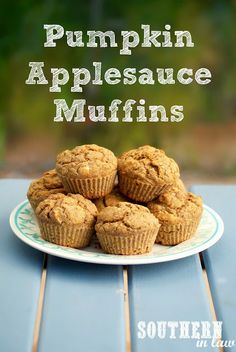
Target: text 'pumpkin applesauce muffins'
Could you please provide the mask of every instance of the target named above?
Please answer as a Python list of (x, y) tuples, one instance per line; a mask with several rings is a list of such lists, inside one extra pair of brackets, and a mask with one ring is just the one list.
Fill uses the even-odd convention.
[(106, 252), (111, 254), (132, 255), (146, 253), (151, 251), (157, 235), (160, 226), (158, 220), (150, 212), (146, 207), (140, 205), (124, 202), (120, 202), (114, 206), (110, 206), (103, 209), (98, 215), (95, 227), (97, 236), (102, 249)]
[(53, 243), (64, 246), (78, 248), (82, 248), (88, 245), (94, 231), (94, 227), (96, 220), (97, 210), (94, 204), (89, 200), (85, 199), (82, 195), (76, 194), (70, 194), (66, 195), (59, 193), (50, 196), (39, 204), (36, 209), (36, 213), (42, 237), (46, 240)]
[(165, 245), (175, 245), (189, 239), (195, 234), (201, 218), (203, 208), (201, 197), (195, 195), (189, 192), (184, 192), (177, 187), (173, 186), (168, 192), (162, 194), (155, 200), (148, 203), (147, 205), (149, 209), (158, 219), (161, 225), (160, 229), (155, 242)]
[(71, 150), (65, 150), (57, 156), (56, 167), (57, 172), (66, 190), (72, 193), (79, 193), (89, 199), (93, 199), (105, 196), (106, 194), (110, 193), (113, 187), (117, 171), (117, 159), (113, 153), (107, 149), (94, 144), (78, 146)]
[(46, 172), (39, 178), (31, 182), (27, 194), (28, 199), (34, 211), (40, 202), (42, 201), (52, 194), (61, 193), (67, 194), (60, 179), (57, 174), (55, 169)]
[(99, 212), (103, 210), (105, 208), (109, 206), (113, 206), (119, 203), (120, 202), (132, 202), (127, 197), (120, 193), (118, 186), (115, 186), (111, 192), (102, 198), (97, 199), (93, 200), (94, 204), (96, 205), (97, 209)]
[(118, 170), (119, 186), (122, 193), (128, 197), (136, 201), (143, 202), (151, 201), (173, 184), (174, 184), (179, 177), (179, 170), (178, 166), (174, 160), (166, 156), (165, 152), (159, 149), (146, 145), (129, 151), (122, 154), (118, 161)]

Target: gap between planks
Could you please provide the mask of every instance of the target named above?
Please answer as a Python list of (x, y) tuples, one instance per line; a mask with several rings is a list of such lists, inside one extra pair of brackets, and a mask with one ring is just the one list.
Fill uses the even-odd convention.
[[(204, 261), (202, 254), (200, 253), (199, 255), (202, 268), (202, 272), (203, 278), (207, 293), (210, 309), (211, 314), (212, 318), (212, 320), (217, 320), (216, 309), (215, 311), (214, 303), (212, 295), (210, 286), (208, 277), (207, 272), (205, 268)], [(220, 352), (224, 352), (224, 348), (222, 347), (218, 347), (218, 351)], [(219, 338), (216, 340), (220, 342), (222, 340)]]
[(37, 352), (38, 350), (38, 346), (40, 330), (42, 314), (43, 310), (44, 297), (46, 282), (47, 269), (47, 265), (48, 255), (46, 254), (44, 255), (43, 264), (41, 278), (41, 280), (39, 294), (37, 309), (36, 317), (35, 321), (33, 339), (32, 348), (32, 352)]
[(131, 337), (130, 318), (129, 297), (128, 282), (128, 271), (127, 266), (124, 266), (123, 269), (123, 280), (124, 292), (124, 296), (125, 322), (125, 329), (126, 345), (126, 349), (125, 347), (126, 352), (130, 352), (132, 351), (131, 346)]

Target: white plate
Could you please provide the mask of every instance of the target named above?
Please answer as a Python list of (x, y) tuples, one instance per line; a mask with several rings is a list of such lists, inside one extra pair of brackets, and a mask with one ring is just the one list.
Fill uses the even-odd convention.
[(189, 240), (175, 246), (166, 246), (155, 244), (151, 253), (140, 255), (127, 256), (119, 255), (111, 255), (102, 252), (95, 237), (95, 235), (89, 247), (80, 250), (57, 245), (46, 241), (41, 238), (38, 225), (32, 209), (27, 200), (18, 205), (12, 212), (10, 216), (10, 225), (14, 233), (25, 243), (43, 252), (60, 257), (66, 258), (72, 260), (79, 261), (102, 264), (129, 265), (154, 263), (174, 260), (186, 257), (202, 251), (212, 246), (219, 240), (223, 233), (224, 229), (223, 221), (217, 213), (209, 207), (205, 205), (201, 221), (195, 235)]

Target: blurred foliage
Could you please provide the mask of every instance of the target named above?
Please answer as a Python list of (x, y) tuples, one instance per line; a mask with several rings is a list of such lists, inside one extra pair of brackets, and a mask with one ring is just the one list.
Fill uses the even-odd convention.
[[(14, 138), (36, 133), (41, 133), (55, 139), (59, 149), (81, 143), (97, 143), (111, 148), (117, 153), (134, 146), (146, 143), (157, 145), (166, 145), (166, 138), (177, 138), (181, 130), (187, 134), (195, 124), (201, 121), (209, 123), (224, 123), (228, 120), (235, 119), (236, 35), (235, 26), (236, 20), (235, 1), (219, 1), (169, 0), (161, 1), (147, 0), (113, 1), (103, 0), (78, 1), (50, 0), (46, 1), (20, 0), (5, 1), (1, 2), (0, 76), (1, 80), (0, 111), (0, 158), (4, 153), (4, 146)], [(126, 67), (149, 67), (153, 69), (157, 67), (172, 67), (176, 69), (183, 67), (193, 68), (208, 67), (213, 75), (212, 83), (206, 86), (194, 84), (187, 86), (176, 84), (172, 86), (150, 85), (142, 86), (137, 84), (127, 88), (121, 84), (112, 86), (105, 84), (100, 87), (88, 87), (80, 94), (70, 93), (70, 83), (63, 87), (62, 93), (48, 93), (49, 86), (26, 86), (25, 81), (29, 73), (28, 61), (45, 61), (45, 73), (50, 82), (50, 67), (64, 67), (68, 69), (75, 67), (92, 67), (92, 61), (102, 61), (104, 69), (111, 67), (117, 67), (121, 70)], [(114, 30), (118, 37), (121, 30), (137, 30), (141, 35), (140, 24), (150, 24), (153, 30), (163, 30), (165, 24), (170, 24), (173, 30), (190, 30), (195, 44), (195, 48), (134, 48), (132, 56), (121, 56), (116, 48), (87, 49), (89, 48), (69, 48), (64, 39), (57, 42), (57, 48), (44, 48), (45, 34), (43, 26), (45, 24), (62, 24), (66, 30)], [(180, 124), (140, 123), (101, 123), (67, 123), (57, 124), (52, 121), (56, 111), (52, 100), (60, 97), (65, 98), (69, 104), (74, 98), (86, 98), (89, 104), (109, 105), (112, 99), (117, 98), (124, 100), (131, 98), (136, 99), (145, 98), (148, 105), (164, 105), (167, 109), (174, 104), (184, 105), (185, 120)], [(193, 166), (195, 156), (192, 150)]]

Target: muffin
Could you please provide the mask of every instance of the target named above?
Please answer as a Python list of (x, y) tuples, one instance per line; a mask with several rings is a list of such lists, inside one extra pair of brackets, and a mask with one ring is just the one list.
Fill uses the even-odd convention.
[(171, 190), (164, 193), (157, 199), (148, 203), (147, 205), (149, 209), (158, 219), (161, 225), (161, 226), (156, 238), (156, 242), (165, 245), (176, 245), (192, 237), (196, 231), (202, 215), (202, 198), (189, 192), (184, 192), (177, 187), (173, 187)]
[(97, 236), (102, 249), (106, 252), (111, 254), (132, 255), (146, 253), (151, 251), (157, 235), (160, 226), (158, 220), (150, 212), (146, 207), (140, 205), (124, 202), (120, 202), (115, 205), (104, 208), (98, 215), (95, 227)]
[(46, 172), (39, 178), (33, 181), (30, 185), (27, 193), (27, 197), (34, 211), (40, 202), (45, 199), (52, 194), (61, 193), (66, 193), (61, 181), (57, 174), (55, 169)]
[(162, 193), (178, 180), (179, 176), (179, 169), (174, 160), (166, 156), (165, 152), (147, 145), (129, 151), (122, 154), (118, 161), (118, 174), (120, 191), (128, 197), (136, 201), (143, 202), (147, 202), (152, 200)]
[(186, 187), (185, 186), (183, 182), (179, 177), (175, 182), (175, 183), (170, 186), (158, 197), (153, 200), (154, 201), (161, 197), (164, 199), (166, 196), (167, 195), (171, 195), (171, 197), (177, 196), (176, 197), (175, 201), (177, 201), (179, 195), (179, 197), (180, 197), (187, 193)]
[(36, 213), (42, 237), (46, 240), (53, 243), (64, 246), (78, 248), (82, 248), (88, 245), (94, 231), (94, 227), (96, 220), (97, 210), (95, 206), (91, 201), (86, 199), (81, 195), (70, 194), (66, 195), (59, 193), (50, 196), (39, 204), (36, 209)]
[(174, 190), (173, 189), (175, 190), (176, 186), (180, 191), (185, 192), (186, 192), (186, 188), (182, 180), (180, 178), (176, 180), (174, 184), (173, 184), (168, 188), (168, 192), (170, 193)]
[(112, 190), (117, 172), (117, 159), (111, 151), (107, 149), (93, 144), (78, 146), (71, 150), (65, 150), (57, 156), (56, 167), (57, 172), (66, 190), (72, 193), (78, 193), (89, 199), (94, 199), (102, 197), (111, 192)]
[(105, 196), (105, 197), (97, 199), (94, 200), (94, 204), (96, 205), (98, 212), (102, 211), (105, 207), (112, 206), (113, 206), (120, 202), (129, 202), (129, 199), (120, 193), (118, 186), (117, 186), (113, 188), (112, 192)]

